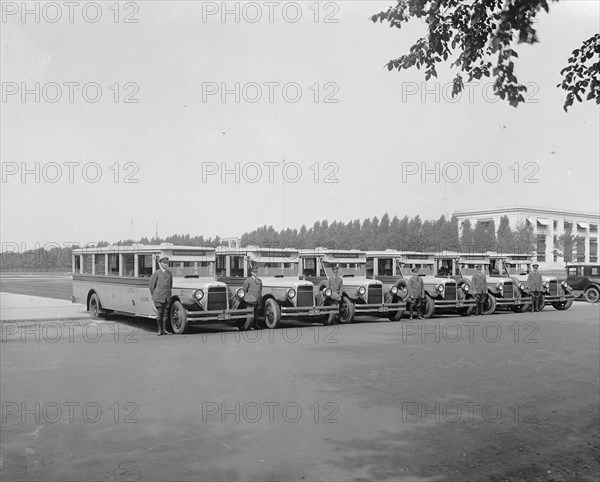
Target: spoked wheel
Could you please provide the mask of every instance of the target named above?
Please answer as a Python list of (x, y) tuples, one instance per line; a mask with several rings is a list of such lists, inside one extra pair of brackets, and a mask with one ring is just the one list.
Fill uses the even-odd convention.
[(344, 296), (340, 304), (340, 311), (339, 315), (340, 323), (345, 324), (351, 323), (353, 321), (355, 314), (355, 305), (348, 297)]
[(175, 301), (171, 308), (170, 314), (170, 318), (172, 329), (175, 334), (182, 334), (186, 332), (188, 326), (187, 315), (187, 311), (179, 301)]
[(597, 303), (600, 299), (600, 291), (598, 288), (594, 287), (590, 287), (584, 292), (584, 296), (587, 302), (592, 303)]
[(266, 301), (265, 306), (265, 324), (267, 328), (272, 329), (276, 328), (280, 324), (281, 316), (281, 309), (278, 303), (273, 299), (271, 298)]

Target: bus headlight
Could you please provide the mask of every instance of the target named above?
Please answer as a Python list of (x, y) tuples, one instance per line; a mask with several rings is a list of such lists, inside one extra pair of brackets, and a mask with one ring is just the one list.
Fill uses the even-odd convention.
[(550, 288), (549, 287), (549, 283), (550, 282), (546, 281), (543, 283), (543, 287), (546, 289)]
[(498, 283), (496, 286), (496, 289), (499, 291), (503, 291), (503, 285), (502, 283)]
[(562, 281), (561, 283), (561, 287), (565, 289), (568, 287), (568, 286), (566, 281)]
[(332, 295), (332, 290), (330, 288), (326, 288), (324, 291), (324, 296), (327, 297), (331, 297)]
[(239, 288), (236, 292), (236, 297), (240, 299), (243, 299), (245, 296), (246, 292), (241, 288)]
[(469, 291), (470, 289), (470, 285), (466, 283), (465, 282), (462, 286), (462, 288), (465, 293)]
[(525, 291), (526, 289), (526, 287), (524, 283), (520, 283), (519, 286), (519, 288), (521, 291)]
[(193, 294), (194, 299), (198, 300), (199, 302), (204, 296), (204, 292), (202, 289), (198, 289), (194, 291)]
[(391, 294), (396, 295), (398, 292), (398, 287), (396, 286), (392, 286), (390, 289)]
[(286, 295), (290, 300), (294, 298), (296, 296), (296, 292), (295, 289), (292, 288), (287, 291)]
[(437, 287), (437, 291), (441, 293), (444, 291), (444, 286), (443, 284), (439, 284)]
[(364, 286), (360, 286), (357, 290), (357, 293), (362, 296), (366, 293), (366, 288)]

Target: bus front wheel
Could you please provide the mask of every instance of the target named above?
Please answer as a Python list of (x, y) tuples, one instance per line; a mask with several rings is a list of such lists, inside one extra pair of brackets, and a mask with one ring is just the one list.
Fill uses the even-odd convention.
[(179, 301), (175, 301), (171, 307), (170, 316), (171, 324), (174, 334), (182, 334), (186, 332), (188, 324), (187, 319), (187, 311)]

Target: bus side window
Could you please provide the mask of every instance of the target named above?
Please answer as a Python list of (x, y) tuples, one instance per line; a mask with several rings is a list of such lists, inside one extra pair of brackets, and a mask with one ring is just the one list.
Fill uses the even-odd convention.
[(110, 254), (108, 255), (109, 263), (109, 274), (114, 276), (118, 276), (119, 274), (119, 255), (117, 254)]
[(123, 254), (123, 276), (132, 277), (134, 276), (134, 254), (127, 253), (129, 254)]
[(150, 277), (152, 274), (152, 265), (153, 255), (150, 254), (146, 255), (139, 255), (139, 264), (138, 269), (139, 273), (139, 277)]

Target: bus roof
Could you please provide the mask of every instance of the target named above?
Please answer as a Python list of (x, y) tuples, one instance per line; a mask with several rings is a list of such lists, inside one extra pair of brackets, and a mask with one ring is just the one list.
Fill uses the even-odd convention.
[(315, 257), (322, 258), (323, 262), (332, 263), (357, 263), (362, 264), (366, 263), (366, 253), (367, 252), (355, 249), (341, 249), (319, 248), (312, 249), (300, 249), (300, 256), (304, 258)]
[(170, 254), (174, 256), (181, 256), (187, 254), (195, 256), (214, 253), (215, 248), (206, 246), (186, 246), (169, 244), (151, 245), (134, 244), (132, 245), (113, 245), (105, 247), (89, 247), (72, 249), (74, 254), (124, 254), (129, 253), (150, 254), (154, 253), (159, 254)]
[(288, 263), (299, 263), (299, 253), (297, 249), (293, 248), (278, 248), (251, 246), (240, 248), (218, 247), (216, 251), (216, 255), (235, 256), (241, 256), (246, 257), (249, 261), (256, 262), (275, 263), (279, 262)]

